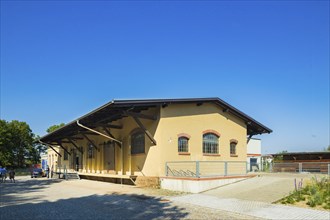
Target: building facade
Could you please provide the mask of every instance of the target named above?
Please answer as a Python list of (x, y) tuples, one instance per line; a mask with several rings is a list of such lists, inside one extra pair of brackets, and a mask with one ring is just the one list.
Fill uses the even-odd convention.
[(247, 156), (248, 170), (251, 171), (258, 171), (260, 170), (262, 161), (261, 160), (261, 140), (256, 138), (252, 138), (248, 141), (247, 146)]
[(48, 158), (50, 166), (60, 166), (75, 170), (82, 174), (101, 175), (105, 174), (123, 176), (137, 176), (158, 177), (167, 176), (165, 165), (169, 162), (212, 161), (243, 162), (247, 161), (247, 138), (254, 143), (253, 135), (273, 132), (273, 131), (227, 103), (218, 98), (200, 98), (197, 99), (123, 100), (115, 100), (67, 124), (63, 127), (41, 138), (42, 142), (50, 147)]

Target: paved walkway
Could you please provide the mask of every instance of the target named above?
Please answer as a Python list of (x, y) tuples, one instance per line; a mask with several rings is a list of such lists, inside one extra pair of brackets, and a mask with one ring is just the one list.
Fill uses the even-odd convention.
[(315, 219), (319, 220), (323, 219), (330, 220), (330, 212), (326, 211), (322, 211), (303, 208), (294, 207), (282, 205), (277, 205), (263, 202), (242, 200), (233, 198), (223, 198), (223, 199), (213, 196), (202, 194), (191, 194), (189, 195), (179, 196), (170, 198), (171, 201), (179, 202), (204, 207), (232, 212), (255, 217), (259, 218), (270, 219)]
[(270, 174), (264, 173), (266, 174), (260, 174), (259, 177), (256, 177), (242, 181), (237, 183), (224, 186), (202, 193), (208, 195), (216, 196), (220, 198), (233, 198), (247, 200), (264, 202), (271, 203), (277, 201), (282, 198), (286, 196), (295, 189), (294, 182), (295, 178), (297, 182), (303, 180), (304, 185), (306, 184), (307, 180), (316, 175), (314, 174), (306, 174), (286, 173)]
[(10, 183), (8, 182), (0, 184), (0, 220), (14, 220), (18, 219), (31, 220), (39, 220), (49, 219), (53, 220), (72, 219), (85, 219), (89, 220), (102, 219), (112, 220), (123, 219), (135, 219), (139, 220), (150, 219), (220, 219), (255, 220), (253, 217), (225, 211), (208, 208), (201, 209), (200, 206), (184, 203), (178, 203), (170, 201), (166, 198), (174, 196), (171, 192), (155, 189), (143, 189), (132, 186), (122, 185), (96, 181), (82, 180), (63, 181), (61, 180), (41, 178), (32, 179), (29, 176), (25, 177), (17, 177), (16, 183)]

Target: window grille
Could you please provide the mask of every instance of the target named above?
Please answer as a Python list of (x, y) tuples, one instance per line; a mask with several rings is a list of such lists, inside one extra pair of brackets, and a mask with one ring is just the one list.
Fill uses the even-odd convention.
[(230, 154), (236, 155), (236, 147), (237, 143), (233, 142), (231, 142), (230, 145)]
[(131, 135), (131, 154), (136, 154), (145, 153), (145, 135), (143, 131), (139, 131)]
[(186, 137), (179, 137), (178, 140), (178, 152), (188, 152), (188, 143), (189, 139)]
[(219, 145), (218, 140), (218, 136), (212, 133), (207, 133), (203, 135), (203, 153), (208, 154), (217, 154), (219, 153), (218, 148)]
[(64, 151), (64, 160), (68, 160), (68, 155), (67, 151)]
[(91, 144), (89, 144), (88, 147), (88, 158), (93, 158), (94, 156), (94, 146)]

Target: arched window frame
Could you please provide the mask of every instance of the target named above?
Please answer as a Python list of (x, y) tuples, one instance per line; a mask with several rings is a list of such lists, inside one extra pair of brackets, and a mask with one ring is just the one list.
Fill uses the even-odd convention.
[(178, 135), (178, 153), (181, 155), (187, 155), (191, 154), (189, 152), (189, 143), (190, 135), (183, 133), (179, 134)]
[(145, 135), (144, 131), (143, 131), (139, 129), (135, 129), (131, 134), (130, 142), (131, 148), (131, 155), (142, 154), (146, 153), (145, 152)]
[(220, 133), (217, 132), (213, 130), (207, 130), (203, 132), (203, 154), (206, 155), (219, 155), (219, 143)]
[(237, 156), (237, 147), (238, 141), (235, 139), (231, 139), (230, 142), (230, 155), (233, 156)]
[(88, 153), (88, 158), (94, 158), (94, 156), (95, 152), (94, 147), (92, 143), (88, 143), (87, 145)]

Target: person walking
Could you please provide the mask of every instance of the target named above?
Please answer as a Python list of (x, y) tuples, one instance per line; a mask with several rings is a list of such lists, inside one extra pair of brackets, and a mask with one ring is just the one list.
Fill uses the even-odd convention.
[(1, 169), (0, 168), (1, 176), (1, 182), (3, 182), (4, 183), (7, 177), (7, 171), (5, 167)]
[(10, 182), (14, 182), (15, 184), (15, 172), (12, 168), (9, 172), (9, 176)]
[(47, 165), (46, 171), (47, 177), (48, 178), (49, 178), (50, 170), (49, 166)]

